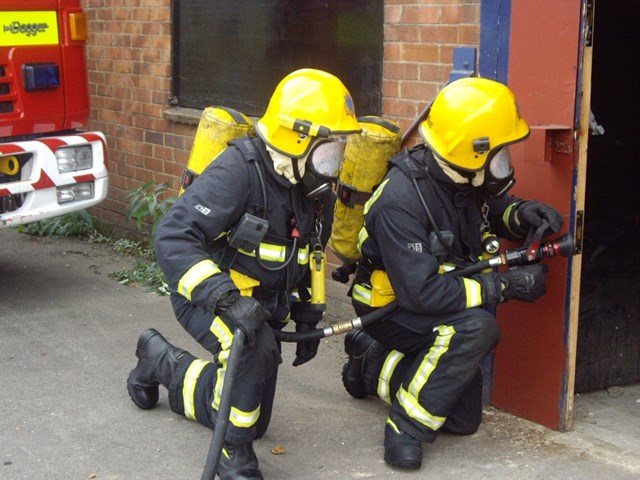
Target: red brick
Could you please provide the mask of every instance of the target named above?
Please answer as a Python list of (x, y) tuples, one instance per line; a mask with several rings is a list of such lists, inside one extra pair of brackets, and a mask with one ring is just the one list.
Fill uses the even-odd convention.
[[(123, 220), (127, 205), (126, 193), (144, 181), (168, 182), (177, 193), (182, 170), (187, 163), (197, 126), (170, 122), (162, 116), (169, 107), (168, 99), (171, 94), (171, 0), (83, 0), (82, 4), (89, 19), (90, 34), (86, 49), (88, 63), (92, 112), (89, 127), (105, 131), (110, 152), (111, 187), (108, 200), (94, 210), (99, 218), (118, 224), (118, 228), (131, 230), (136, 227)], [(384, 49), (382, 91), (382, 115), (398, 121), (405, 130), (413, 123), (428, 101), (447, 80), (450, 72), (453, 48), (460, 46), (477, 46), (479, 41), (480, 0), (384, 0)], [(408, 143), (419, 141), (419, 137), (414, 132)]]
[(409, 62), (437, 62), (439, 59), (439, 48), (436, 46), (424, 44), (405, 44), (402, 48), (402, 61)]

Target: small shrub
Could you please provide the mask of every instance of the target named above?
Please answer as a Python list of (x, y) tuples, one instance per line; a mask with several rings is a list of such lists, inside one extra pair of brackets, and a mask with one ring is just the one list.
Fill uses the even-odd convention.
[(114, 243), (114, 249), (119, 252), (140, 257), (148, 262), (138, 260), (133, 269), (124, 270), (113, 273), (109, 276), (126, 285), (145, 285), (150, 289), (161, 295), (167, 295), (169, 291), (167, 282), (161, 269), (155, 261), (155, 253), (153, 249), (153, 240), (160, 221), (175, 201), (175, 197), (167, 197), (168, 183), (156, 184), (152, 182), (146, 182), (136, 189), (128, 192), (127, 197), (130, 203), (126, 212), (126, 219), (134, 221), (138, 230), (146, 238), (142, 243), (124, 239), (119, 240)]
[(141, 261), (137, 261), (135, 267), (132, 269), (119, 271), (109, 274), (109, 277), (114, 279), (122, 284), (131, 286), (144, 285), (150, 290), (161, 295), (169, 295), (169, 290), (168, 285), (162, 272), (156, 262), (148, 263)]
[(93, 219), (86, 209), (65, 214), (55, 217), (18, 226), (17, 228), (19, 232), (37, 236), (63, 236), (67, 237), (91, 235), (94, 231)]
[(134, 220), (138, 230), (143, 233), (147, 233), (149, 223), (151, 226), (151, 231), (148, 238), (152, 239), (162, 218), (175, 201), (175, 197), (165, 195), (169, 187), (167, 183), (155, 184), (152, 182), (146, 182), (137, 189), (128, 192), (127, 197), (130, 202), (126, 214), (127, 220)]

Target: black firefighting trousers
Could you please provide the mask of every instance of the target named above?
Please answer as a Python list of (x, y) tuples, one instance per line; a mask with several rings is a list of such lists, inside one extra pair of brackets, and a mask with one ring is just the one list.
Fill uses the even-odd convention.
[[(220, 318), (212, 315), (201, 308), (195, 306), (179, 295), (171, 295), (175, 316), (188, 333), (214, 356), (210, 359), (203, 359), (190, 355), (183, 357), (169, 385), (169, 398), (172, 411), (209, 427), (214, 428), (222, 392), (224, 376), (233, 339), (233, 330)], [(260, 437), (266, 432), (271, 416), (275, 392), (278, 366), (282, 362), (279, 345), (270, 326), (265, 323), (256, 333), (256, 341), (254, 346), (244, 345), (240, 363), (235, 381), (226, 441), (233, 444), (245, 443)]]
[[(472, 308), (454, 314), (420, 315), (402, 310), (397, 311), (384, 321), (367, 326), (366, 331), (389, 350), (377, 361), (373, 375), (378, 384), (370, 386), (376, 395), (391, 405), (389, 418), (402, 430), (424, 442), (433, 442), (439, 430), (462, 435), (475, 433), (482, 420), (482, 373), (480, 367), (484, 358), (496, 344), (499, 338), (499, 330), (495, 317), (487, 311), (479, 308)], [(400, 325), (409, 316), (420, 316), (423, 325), (429, 323), (428, 333), (418, 333)], [(417, 319), (410, 319), (409, 325)]]

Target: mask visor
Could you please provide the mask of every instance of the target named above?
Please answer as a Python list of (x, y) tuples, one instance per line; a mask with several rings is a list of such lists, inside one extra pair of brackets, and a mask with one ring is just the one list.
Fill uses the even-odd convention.
[(515, 184), (514, 171), (510, 161), (509, 149), (506, 146), (499, 149), (489, 160), (486, 168), (484, 186), (489, 193), (497, 197), (505, 194)]
[(327, 179), (337, 179), (344, 156), (344, 143), (340, 141), (330, 141), (318, 144), (311, 152), (307, 161), (307, 167), (311, 168), (316, 175)]

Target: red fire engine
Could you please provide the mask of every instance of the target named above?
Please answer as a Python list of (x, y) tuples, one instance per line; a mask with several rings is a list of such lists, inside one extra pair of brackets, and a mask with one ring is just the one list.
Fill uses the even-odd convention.
[(108, 185), (106, 137), (100, 132), (84, 131), (89, 115), (89, 97), (84, 45), (88, 33), (86, 16), (80, 7), (80, 0), (3, 0), (0, 4), (0, 228), (15, 226), (56, 216), (95, 205), (106, 197)]

